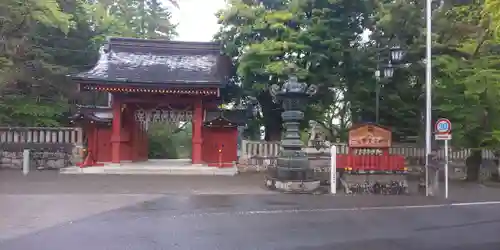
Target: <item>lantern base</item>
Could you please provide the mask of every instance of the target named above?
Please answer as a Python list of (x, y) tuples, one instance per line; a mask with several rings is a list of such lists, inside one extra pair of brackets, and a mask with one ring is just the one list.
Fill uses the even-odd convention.
[(277, 191), (285, 193), (304, 194), (319, 194), (324, 193), (320, 186), (320, 180), (281, 180), (270, 176), (266, 176), (265, 184), (268, 189)]
[(266, 187), (271, 190), (274, 190), (285, 193), (310, 194), (322, 193), (320, 186), (320, 181), (313, 178), (311, 169), (294, 169), (279, 167), (279, 166), (268, 169), (268, 174), (266, 175), (265, 182)]

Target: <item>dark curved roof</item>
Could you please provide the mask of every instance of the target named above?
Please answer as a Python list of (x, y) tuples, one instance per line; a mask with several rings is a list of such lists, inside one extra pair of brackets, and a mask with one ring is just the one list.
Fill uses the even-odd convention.
[(210, 42), (187, 42), (160, 40), (152, 40), (129, 38), (109, 38), (107, 44), (100, 49), (100, 58), (92, 70), (74, 75), (72, 79), (82, 82), (97, 82), (101, 84), (127, 83), (134, 84), (163, 85), (181, 85), (185, 86), (208, 85), (218, 87), (226, 82), (230, 61), (227, 57), (221, 55), (221, 47), (218, 43)]
[(369, 125), (377, 127), (390, 131), (392, 131), (392, 129), (390, 127), (382, 125), (372, 122), (366, 122), (364, 123), (360, 123), (354, 124), (348, 129), (350, 130), (357, 129), (357, 128)]
[(209, 125), (211, 123), (231, 123), (236, 126), (240, 126), (245, 125), (248, 119), (246, 110), (218, 110), (216, 111), (210, 111), (206, 112), (204, 121), (205, 125)]
[[(108, 123), (112, 122), (112, 118), (111, 109), (109, 108), (87, 107), (82, 106), (78, 108), (78, 109), (73, 115), (69, 117), (70, 120), (75, 122), (86, 121), (92, 121), (98, 123)], [(104, 115), (98, 115), (99, 113), (104, 114), (106, 115), (102, 116)]]

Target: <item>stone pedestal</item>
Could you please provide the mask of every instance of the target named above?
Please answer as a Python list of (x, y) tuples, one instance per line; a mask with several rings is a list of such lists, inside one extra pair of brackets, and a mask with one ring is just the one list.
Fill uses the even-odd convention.
[(280, 191), (286, 193), (294, 193), (301, 194), (306, 193), (304, 194), (314, 193), (319, 190), (320, 185), (320, 181), (318, 180), (302, 181), (282, 180), (268, 176), (266, 178), (266, 187), (272, 190)]

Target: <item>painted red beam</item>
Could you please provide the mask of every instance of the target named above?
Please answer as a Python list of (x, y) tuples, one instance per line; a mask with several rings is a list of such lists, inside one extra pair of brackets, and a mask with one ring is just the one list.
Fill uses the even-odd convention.
[(119, 97), (120, 99), (123, 103), (132, 104), (137, 104), (141, 103), (142, 104), (146, 103), (155, 104), (192, 104), (197, 99), (191, 98), (181, 98), (176, 96), (172, 96), (172, 98), (156, 98), (149, 96), (145, 96), (143, 97)]
[(178, 95), (180, 94), (191, 95), (214, 96), (219, 96), (219, 88), (162, 88), (140, 87), (121, 86), (117, 86), (109, 87), (111, 86), (93, 85), (82, 85), (81, 89), (85, 91), (113, 92), (120, 93), (145, 93), (168, 94), (174, 94)]

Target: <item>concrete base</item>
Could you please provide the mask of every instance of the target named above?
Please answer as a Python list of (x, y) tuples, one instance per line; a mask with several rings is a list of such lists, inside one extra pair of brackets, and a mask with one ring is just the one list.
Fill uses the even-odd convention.
[(118, 164), (105, 164), (104, 166), (83, 168), (77, 167), (71, 167), (60, 169), (60, 174), (108, 174), (131, 175), (198, 175), (233, 176), (238, 174), (237, 167), (227, 168), (223, 168), (211, 167), (200, 164), (191, 164), (191, 159), (176, 159), (174, 160), (151, 160), (143, 162), (131, 162)]
[(266, 176), (265, 184), (268, 189), (282, 192), (286, 193), (309, 194), (322, 193), (320, 189), (320, 181), (318, 180), (299, 181), (293, 180), (279, 180), (272, 177)]

